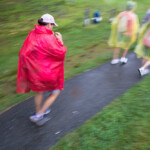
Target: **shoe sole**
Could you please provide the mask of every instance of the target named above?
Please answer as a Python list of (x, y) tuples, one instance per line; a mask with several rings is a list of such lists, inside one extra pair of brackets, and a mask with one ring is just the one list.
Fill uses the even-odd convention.
[(115, 65), (120, 63), (120, 61), (114, 63), (110, 62), (111, 65)]
[(111, 65), (119, 64), (121, 62), (113, 63), (110, 62)]
[(44, 117), (44, 118), (34, 123), (38, 126), (42, 126), (52, 118), (50, 117)]
[(29, 120), (34, 123), (36, 123), (38, 121), (31, 119), (29, 116)]
[(127, 62), (121, 62), (121, 65), (127, 64)]

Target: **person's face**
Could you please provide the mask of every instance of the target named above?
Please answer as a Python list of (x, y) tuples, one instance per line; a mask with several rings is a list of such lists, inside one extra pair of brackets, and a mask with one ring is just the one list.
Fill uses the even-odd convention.
[(49, 23), (47, 27), (52, 30), (54, 26), (54, 24), (53, 23)]

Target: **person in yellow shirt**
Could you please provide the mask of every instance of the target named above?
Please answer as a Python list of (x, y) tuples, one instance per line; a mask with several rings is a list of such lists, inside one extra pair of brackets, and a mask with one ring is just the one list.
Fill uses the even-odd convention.
[(143, 23), (141, 28), (139, 32), (138, 44), (137, 45), (135, 49), (135, 53), (137, 54), (137, 57), (141, 57), (143, 58), (142, 63), (142, 68), (141, 66), (138, 70), (141, 76), (143, 76), (149, 73), (150, 73), (150, 70), (148, 68), (150, 65), (150, 8), (147, 12), (145, 17), (142, 22)]
[[(137, 15), (134, 12), (136, 5), (136, 3), (132, 1), (129, 1), (127, 4), (126, 11), (121, 12), (115, 19), (112, 23), (111, 35), (110, 36), (108, 43), (110, 47), (114, 47), (113, 60), (112, 58), (111, 64), (116, 64), (120, 62), (123, 64), (127, 63), (128, 59), (127, 57), (126, 59), (126, 55), (128, 51), (128, 50), (133, 43), (135, 42), (138, 28), (139, 28), (139, 23)], [(119, 59), (119, 54), (121, 49), (124, 49), (121, 59)]]

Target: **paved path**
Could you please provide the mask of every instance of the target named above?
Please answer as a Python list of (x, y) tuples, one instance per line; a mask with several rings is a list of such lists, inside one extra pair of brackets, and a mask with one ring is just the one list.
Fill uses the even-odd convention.
[(116, 65), (111, 65), (108, 63), (86, 72), (75, 77), (65, 82), (65, 90), (61, 92), (60, 96), (52, 106), (52, 114), (53, 118), (46, 124), (42, 127), (36, 127), (29, 121), (28, 117), (34, 113), (34, 108), (33, 97), (17, 105), (4, 113), (0, 115), (0, 150), (46, 150), (53, 145), (63, 136), (77, 127), (83, 124), (87, 120), (97, 113), (107, 105), (114, 99), (118, 97), (124, 93), (128, 89), (141, 80), (137, 70), (141, 64), (141, 60), (136, 58), (135, 53), (131, 53), (128, 55), (129, 61), (126, 65), (122, 65), (118, 64)]

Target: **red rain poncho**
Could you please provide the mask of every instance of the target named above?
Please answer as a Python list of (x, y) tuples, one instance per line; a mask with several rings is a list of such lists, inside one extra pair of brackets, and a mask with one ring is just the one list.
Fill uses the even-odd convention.
[(31, 91), (29, 90), (38, 91), (48, 91), (58, 89), (62, 90), (64, 85), (64, 62), (65, 54), (67, 50), (67, 48), (63, 46), (63, 44), (57, 39), (55, 37), (52, 31), (46, 27), (45, 26), (35, 25), (35, 29), (34, 29), (30, 32), (23, 45), (19, 53), (18, 71), (17, 76), (17, 85), (16, 92), (22, 93), (26, 93)]

